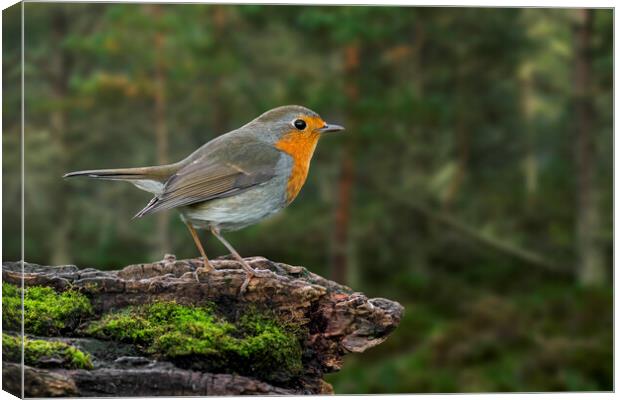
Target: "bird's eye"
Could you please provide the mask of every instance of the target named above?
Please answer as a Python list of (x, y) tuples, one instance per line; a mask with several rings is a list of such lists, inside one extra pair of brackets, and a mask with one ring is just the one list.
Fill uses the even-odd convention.
[(294, 126), (299, 130), (304, 130), (306, 127), (306, 123), (305, 121), (301, 119), (298, 119), (294, 121)]

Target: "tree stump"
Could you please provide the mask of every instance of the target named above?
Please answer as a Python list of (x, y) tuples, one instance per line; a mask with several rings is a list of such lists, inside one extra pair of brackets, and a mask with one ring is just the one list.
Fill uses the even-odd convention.
[[(24, 395), (31, 397), (66, 396), (147, 396), (285, 394), (313, 394), (332, 393), (334, 389), (322, 379), (324, 374), (340, 370), (346, 353), (364, 351), (383, 342), (398, 325), (404, 310), (399, 303), (381, 298), (369, 299), (364, 295), (299, 267), (275, 262), (259, 257), (245, 259), (252, 267), (272, 271), (253, 278), (244, 294), (238, 294), (246, 275), (237, 261), (225, 258), (213, 260), (214, 271), (206, 273), (198, 269), (203, 264), (200, 259), (177, 260), (168, 254), (163, 261), (125, 266), (122, 270), (104, 271), (70, 265), (46, 266), (24, 263), (24, 274), (19, 262), (3, 263), (3, 283), (19, 288), (23, 277), (26, 293), (26, 318), (35, 318), (34, 288), (43, 287), (54, 296), (73, 293), (65, 299), (85, 298), (88, 311), (82, 313), (57, 310), (63, 321), (53, 321), (56, 314), (49, 312), (49, 325), (41, 325), (40, 321), (26, 320), (26, 340), (30, 343), (37, 340), (66, 343), (87, 356), (90, 368), (70, 368), (51, 356), (43, 357), (27, 349), (24, 373)], [(18, 362), (11, 362), (3, 339), (3, 389), (20, 396), (22, 368)], [(19, 328), (3, 317), (5, 333), (19, 335)], [(3, 294), (3, 313), (10, 317), (10, 303)]]

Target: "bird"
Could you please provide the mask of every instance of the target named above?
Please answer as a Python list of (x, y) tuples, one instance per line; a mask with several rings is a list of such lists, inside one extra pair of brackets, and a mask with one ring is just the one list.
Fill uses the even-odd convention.
[(344, 126), (327, 123), (315, 112), (300, 105), (286, 105), (269, 110), (239, 128), (221, 135), (207, 142), (181, 161), (166, 165), (128, 168), (86, 170), (66, 173), (63, 178), (82, 177), (130, 182), (137, 187), (154, 195), (151, 201), (133, 217), (138, 218), (166, 210), (175, 209), (179, 212), (202, 258), (204, 271), (208, 273), (214, 270), (206, 254), (196, 230), (208, 230), (222, 243), (245, 270), (246, 276), (239, 293), (245, 292), (251, 279), (266, 272), (253, 269), (223, 236), (222, 232), (239, 230), (273, 215), (292, 203), (299, 193), (307, 178), (311, 160), (320, 137), (326, 133), (344, 131)]

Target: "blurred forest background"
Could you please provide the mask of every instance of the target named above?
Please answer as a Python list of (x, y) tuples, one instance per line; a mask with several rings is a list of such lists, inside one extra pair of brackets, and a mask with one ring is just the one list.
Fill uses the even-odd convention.
[[(132, 221), (132, 217), (151, 197), (126, 183), (60, 179), (65, 172), (82, 169), (142, 166), (179, 160), (210, 139), (246, 123), (268, 109), (285, 104), (301, 104), (318, 111), (326, 120), (347, 126), (346, 134), (322, 138), (306, 185), (293, 205), (275, 218), (227, 236), (243, 256), (259, 255), (310, 269), (371, 295), (399, 300), (407, 309), (401, 325), (385, 344), (347, 360), (342, 371), (328, 377), (338, 393), (612, 390), (612, 50), (613, 10), (440, 8), (81, 4), (25, 4), (25, 222), (25, 259), (31, 262), (112, 268), (159, 259), (168, 251), (184, 258), (198, 255), (185, 227), (174, 212)], [(20, 55), (20, 9), (4, 11), (3, 194), (3, 260), (20, 259), (19, 223)], [(205, 235), (207, 255), (225, 255), (226, 251), (219, 243)]]

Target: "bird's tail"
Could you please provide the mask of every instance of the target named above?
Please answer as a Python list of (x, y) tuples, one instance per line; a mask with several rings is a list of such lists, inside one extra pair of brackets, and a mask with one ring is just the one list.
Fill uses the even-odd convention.
[(146, 191), (156, 194), (160, 193), (167, 179), (178, 170), (179, 166), (175, 164), (161, 166), (130, 168), (110, 169), (88, 170), (71, 172), (64, 175), (63, 178), (69, 178), (82, 176), (97, 179), (112, 180), (129, 181), (139, 188)]
[(154, 171), (157, 167), (143, 167), (141, 168), (131, 168), (109, 169), (87, 170), (70, 172), (62, 176), (64, 178), (68, 178), (80, 176), (85, 176), (91, 178), (114, 180), (138, 180), (143, 179), (160, 180), (164, 178), (161, 174)]

